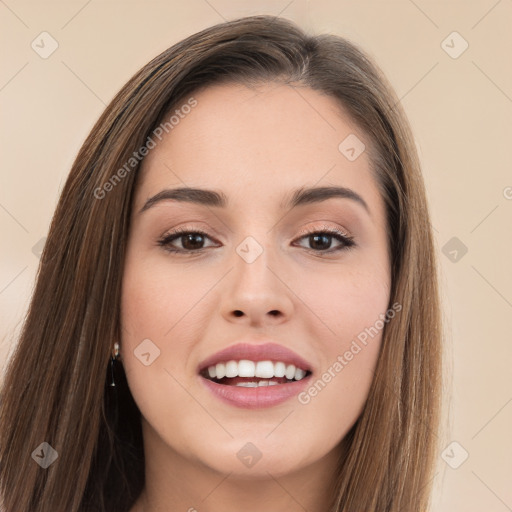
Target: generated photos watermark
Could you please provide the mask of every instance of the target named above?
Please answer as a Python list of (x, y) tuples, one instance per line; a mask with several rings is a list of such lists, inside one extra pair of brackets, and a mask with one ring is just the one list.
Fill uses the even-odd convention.
[(173, 114), (169, 117), (167, 121), (163, 122), (156, 128), (152, 131), (151, 135), (147, 137), (146, 143), (137, 151), (133, 152), (132, 156), (126, 161), (124, 165), (117, 170), (101, 187), (97, 187), (94, 191), (94, 197), (100, 200), (104, 198), (108, 192), (112, 191), (116, 185), (130, 173), (143, 159), (149, 152), (157, 146), (158, 142), (162, 141), (164, 133), (167, 134), (179, 124), (181, 120), (185, 118), (198, 103), (194, 97), (190, 97), (188, 101), (179, 108), (175, 109)]
[(396, 301), (383, 315), (382, 312), (372, 326), (367, 327), (358, 334), (356, 339), (352, 340), (350, 347), (342, 355), (338, 355), (335, 362), (306, 390), (298, 394), (298, 401), (304, 405), (309, 404), (314, 397), (325, 388), (327, 384), (349, 364), (375, 336), (377, 336), (387, 323), (396, 316), (396, 313), (402, 311), (402, 305)]

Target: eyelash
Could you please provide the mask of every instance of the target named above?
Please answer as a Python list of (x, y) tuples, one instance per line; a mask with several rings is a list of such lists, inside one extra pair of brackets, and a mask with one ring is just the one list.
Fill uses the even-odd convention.
[[(354, 238), (335, 228), (329, 229), (315, 229), (302, 232), (298, 239), (299, 240), (308, 236), (325, 234), (338, 240), (344, 244), (334, 249), (322, 250), (306, 249), (321, 256), (325, 254), (329, 254), (353, 248), (356, 244)], [(178, 249), (170, 246), (171, 242), (187, 234), (201, 235), (210, 238), (207, 233), (199, 229), (190, 229), (186, 228), (179, 228), (165, 235), (157, 241), (157, 244), (162, 247), (168, 252), (175, 254), (179, 254), (187, 256), (192, 256), (195, 254), (203, 253), (207, 248), (203, 248), (195, 250)]]

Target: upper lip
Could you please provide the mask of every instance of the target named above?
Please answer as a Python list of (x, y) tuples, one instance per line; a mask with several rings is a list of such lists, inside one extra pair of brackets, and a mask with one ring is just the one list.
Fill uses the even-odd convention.
[(272, 342), (260, 344), (248, 343), (238, 343), (217, 352), (204, 360), (199, 364), (198, 371), (199, 373), (211, 366), (215, 364), (232, 360), (238, 361), (243, 359), (255, 361), (262, 361), (267, 360), (280, 361), (287, 364), (292, 364), (304, 370), (311, 371), (311, 365), (296, 353), (282, 345)]

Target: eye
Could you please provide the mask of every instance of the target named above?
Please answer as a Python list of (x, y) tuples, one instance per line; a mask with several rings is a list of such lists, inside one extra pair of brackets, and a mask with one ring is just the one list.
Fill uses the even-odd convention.
[[(158, 245), (163, 247), (167, 251), (173, 253), (182, 253), (189, 254), (202, 252), (206, 248), (201, 246), (204, 242), (204, 238), (211, 238), (203, 230), (191, 230), (187, 228), (179, 228), (165, 235), (157, 241)], [(172, 243), (178, 239), (181, 241), (182, 246), (181, 248), (172, 246)]]
[[(173, 253), (180, 253), (186, 255), (201, 253), (207, 248), (203, 246), (205, 239), (211, 239), (205, 231), (187, 228), (179, 228), (165, 235), (157, 241), (157, 244), (162, 247), (167, 251)], [(334, 228), (329, 229), (304, 231), (298, 239), (298, 241), (308, 237), (313, 246), (308, 249), (318, 253), (332, 253), (348, 249), (356, 245), (353, 238), (340, 230)], [(340, 244), (337, 248), (331, 249), (332, 238), (337, 240)], [(174, 246), (175, 241), (181, 241), (181, 247)]]
[[(316, 229), (304, 232), (299, 239), (307, 238), (312, 245), (311, 250), (315, 252), (331, 253), (348, 249), (356, 245), (353, 238), (340, 230), (334, 228), (329, 229), (324, 229), (320, 230)], [(331, 243), (333, 238), (340, 242), (340, 246), (331, 249)]]

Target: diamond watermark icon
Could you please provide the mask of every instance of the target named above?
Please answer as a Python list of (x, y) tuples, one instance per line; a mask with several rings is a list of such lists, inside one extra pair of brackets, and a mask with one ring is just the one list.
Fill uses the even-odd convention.
[(457, 59), (466, 51), (469, 46), (468, 42), (457, 32), (453, 30), (441, 43), (441, 48), (453, 59)]
[(442, 451), (441, 458), (453, 469), (457, 469), (466, 461), (470, 454), (457, 441), (453, 441)]
[(354, 134), (349, 134), (338, 146), (339, 151), (350, 161), (355, 161), (365, 150), (365, 144)]
[(31, 46), (32, 48), (41, 58), (46, 59), (50, 57), (57, 49), (59, 46), (58, 42), (47, 32), (43, 31), (32, 41)]
[(241, 462), (249, 468), (253, 467), (257, 462), (261, 459), (262, 455), (261, 451), (252, 443), (248, 442), (237, 452), (237, 456)]
[(248, 236), (237, 246), (236, 251), (247, 263), (251, 263), (255, 261), (263, 252), (263, 248), (252, 236)]
[(151, 365), (160, 355), (160, 348), (149, 339), (144, 339), (134, 350), (134, 355), (146, 366)]
[(454, 263), (457, 263), (468, 251), (467, 247), (460, 239), (456, 237), (452, 237), (442, 248), (442, 252), (448, 257), (448, 259)]
[(38, 259), (41, 256), (44, 246), (46, 242), (46, 237), (42, 237), (32, 248), (32, 252)]
[(46, 442), (43, 442), (32, 452), (31, 457), (44, 469), (48, 468), (58, 457), (58, 453), (51, 445)]

